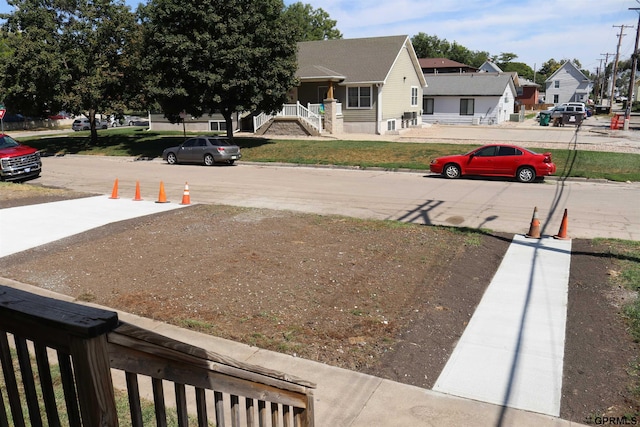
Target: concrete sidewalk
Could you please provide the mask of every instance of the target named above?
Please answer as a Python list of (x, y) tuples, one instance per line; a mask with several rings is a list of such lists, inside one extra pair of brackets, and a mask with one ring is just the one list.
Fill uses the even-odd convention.
[(558, 240), (553, 238), (529, 239), (521, 235), (516, 235), (507, 251), (499, 268), (484, 294), (470, 321), (435, 385), (434, 390), (463, 397), (551, 415), (559, 417), (561, 402), (565, 337), (571, 252), (571, 240)]
[(183, 206), (175, 203), (156, 203), (145, 201), (136, 201), (128, 199), (111, 199), (106, 196), (96, 196), (48, 203), (0, 209), (0, 222), (4, 224), (18, 224), (23, 223), (38, 224), (38, 227), (10, 227), (4, 226), (0, 228), (0, 257), (5, 256), (48, 243), (110, 223), (176, 209)]
[[(278, 353), (268, 351), (208, 335), (201, 334), (119, 311), (119, 319), (167, 336), (246, 363), (284, 372), (317, 384), (315, 395), (315, 414), (316, 426), (326, 427), (343, 426), (456, 426), (463, 425), (486, 426), (573, 426), (578, 424), (552, 416), (480, 401), (484, 396), (473, 396), (469, 399), (407, 385)], [(90, 198), (0, 210), (0, 219), (3, 223), (35, 216), (38, 222), (46, 221), (46, 227), (10, 230), (3, 226), (0, 235), (2, 256), (33, 247), (112, 222), (176, 208), (181, 205), (127, 200), (111, 200), (103, 195)], [(0, 284), (19, 288), (33, 293), (69, 301), (74, 301), (69, 297), (6, 279), (0, 278)], [(531, 258), (517, 259), (517, 272), (526, 283), (531, 273)], [(512, 245), (538, 247), (543, 252), (551, 249), (549, 243), (524, 245), (517, 237)], [(548, 257), (540, 257), (535, 265), (537, 270), (548, 271)], [(570, 255), (570, 244), (558, 249), (561, 254)], [(473, 387), (473, 378), (464, 378), (460, 381)], [(142, 390), (141, 395), (152, 397), (151, 388)], [(530, 410), (548, 411), (537, 407), (526, 407)], [(561, 366), (552, 373), (562, 375)], [(527, 390), (537, 395), (540, 389)], [(109, 202), (109, 210), (105, 206), (105, 201)], [(20, 242), (10, 245), (6, 242)], [(554, 327), (561, 327), (559, 322)]]

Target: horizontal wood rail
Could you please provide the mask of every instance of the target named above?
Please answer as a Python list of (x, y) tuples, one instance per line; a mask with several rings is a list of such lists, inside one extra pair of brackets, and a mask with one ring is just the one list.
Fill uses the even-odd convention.
[[(179, 426), (189, 426), (189, 415), (197, 417), (198, 426), (254, 426), (289, 426), (314, 427), (313, 398), (314, 384), (274, 371), (236, 361), (207, 350), (184, 343), (118, 320), (117, 313), (73, 303), (44, 297), (6, 286), (0, 286), (0, 359), (4, 385), (0, 390), (0, 426), (117, 426), (118, 419), (112, 375), (124, 374), (132, 426), (143, 426), (141, 395), (152, 394), (156, 426), (167, 426), (167, 411), (175, 411)], [(52, 370), (57, 364), (65, 402), (57, 402)], [(167, 384), (174, 385), (168, 394), (164, 391)], [(215, 415), (209, 419), (209, 410)]]

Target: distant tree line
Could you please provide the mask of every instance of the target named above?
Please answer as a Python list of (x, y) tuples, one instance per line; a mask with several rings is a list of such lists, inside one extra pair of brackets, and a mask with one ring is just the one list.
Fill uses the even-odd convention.
[[(477, 68), (481, 66), (484, 62), (489, 61), (498, 66), (503, 72), (517, 72), (519, 76), (537, 83), (543, 86), (545, 80), (558, 69), (568, 60), (557, 61), (554, 59), (550, 59), (544, 63), (536, 70), (524, 63), (515, 61), (518, 57), (516, 53), (506, 52), (497, 55), (491, 54), (487, 51), (473, 51), (461, 45), (454, 41), (450, 42), (445, 39), (441, 39), (434, 35), (429, 35), (421, 32), (411, 38), (412, 42), (418, 58), (445, 58)], [(576, 59), (571, 60), (578, 68), (582, 67), (581, 63)], [(583, 70), (586, 76), (590, 78), (590, 72)]]

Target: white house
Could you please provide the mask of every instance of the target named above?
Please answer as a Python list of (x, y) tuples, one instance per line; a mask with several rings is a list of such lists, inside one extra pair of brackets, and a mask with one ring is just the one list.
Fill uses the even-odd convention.
[(593, 84), (577, 67), (577, 66), (568, 60), (545, 81), (545, 102), (556, 104), (568, 102), (582, 102), (587, 103)]
[(423, 91), (423, 123), (461, 124), (498, 124), (510, 119), (510, 115), (514, 113), (515, 99), (517, 95), (512, 73), (496, 73), (483, 72), (479, 73), (449, 74), (426, 74), (427, 87)]

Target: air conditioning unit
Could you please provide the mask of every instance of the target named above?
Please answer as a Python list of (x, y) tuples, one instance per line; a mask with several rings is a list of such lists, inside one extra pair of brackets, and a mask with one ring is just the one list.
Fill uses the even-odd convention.
[(403, 115), (403, 120), (410, 120), (415, 117), (414, 116), (415, 113), (409, 112), (404, 112)]

